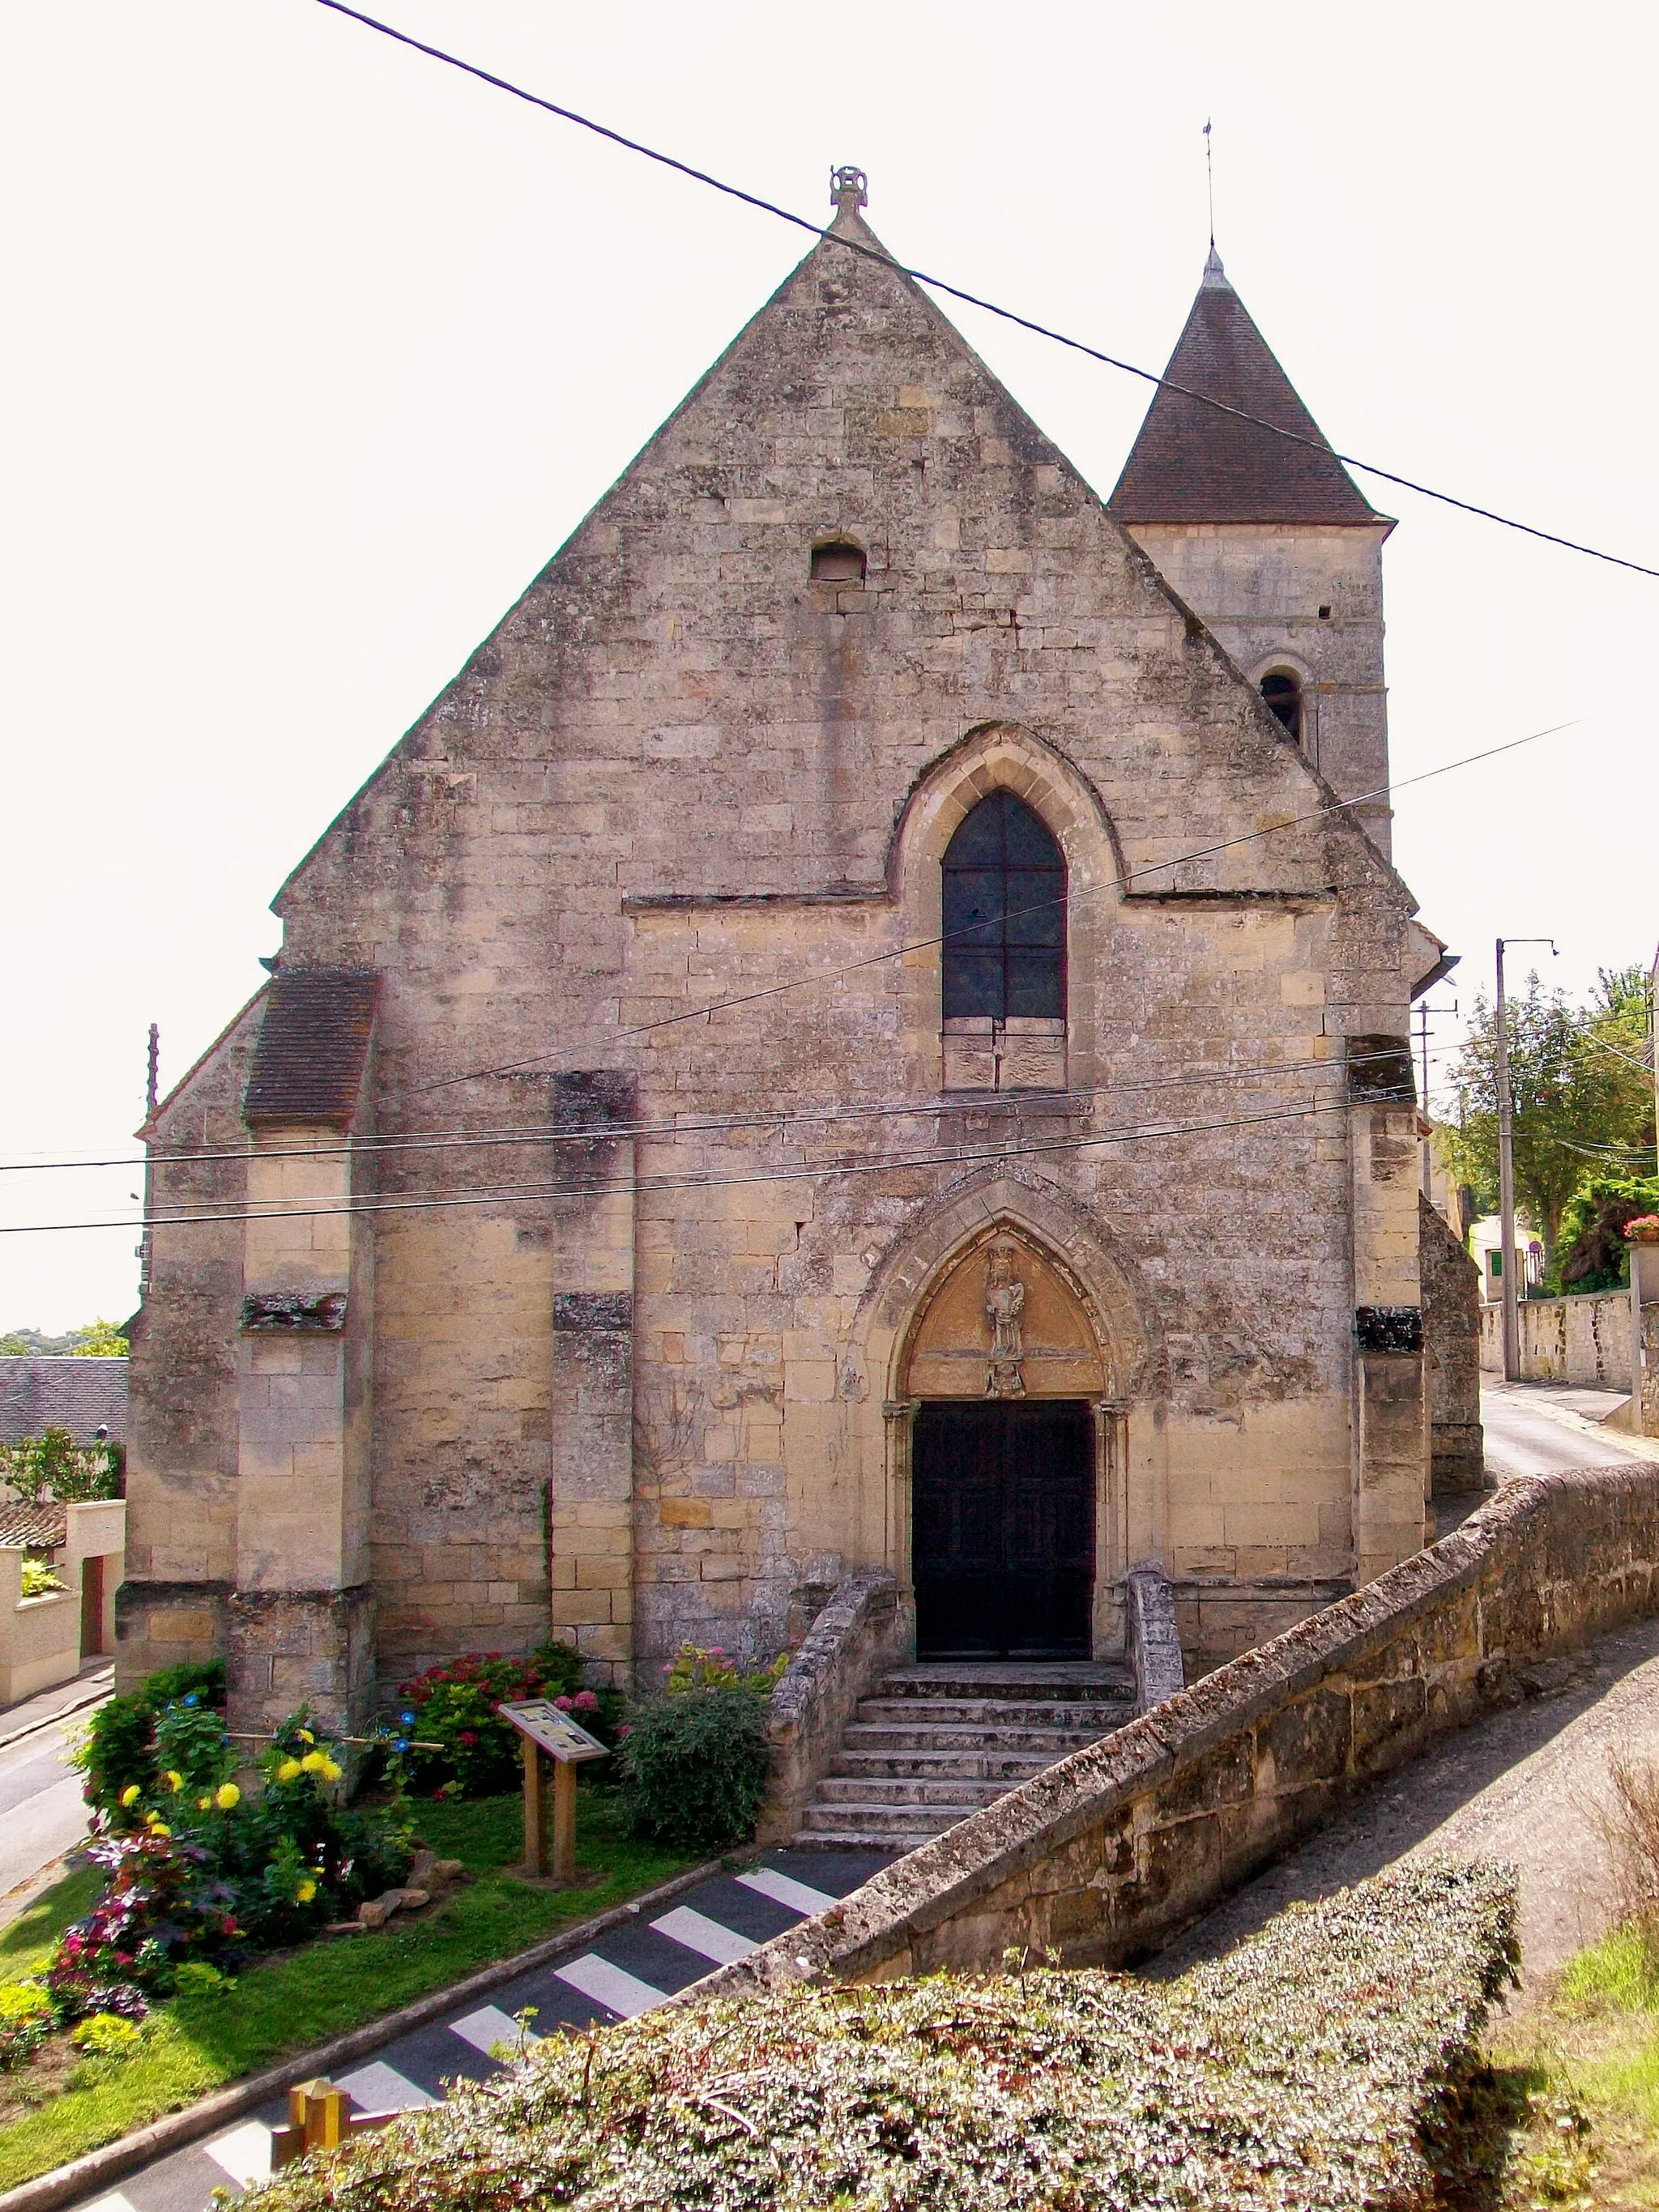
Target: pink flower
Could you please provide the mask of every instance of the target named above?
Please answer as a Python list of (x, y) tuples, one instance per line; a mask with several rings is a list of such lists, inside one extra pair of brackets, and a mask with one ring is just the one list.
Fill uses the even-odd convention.
[(585, 1689), (575, 1694), (573, 1705), (576, 1711), (598, 1711), (599, 1700), (592, 1690)]
[(569, 1695), (562, 1695), (556, 1698), (553, 1702), (556, 1709), (568, 1712), (573, 1709), (574, 1701)]

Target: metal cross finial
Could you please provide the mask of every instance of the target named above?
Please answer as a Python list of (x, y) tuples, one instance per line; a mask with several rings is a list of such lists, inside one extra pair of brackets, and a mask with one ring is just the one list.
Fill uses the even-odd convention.
[(831, 170), (831, 199), (840, 212), (855, 211), (867, 205), (867, 178), (865, 173), (855, 166), (845, 165)]

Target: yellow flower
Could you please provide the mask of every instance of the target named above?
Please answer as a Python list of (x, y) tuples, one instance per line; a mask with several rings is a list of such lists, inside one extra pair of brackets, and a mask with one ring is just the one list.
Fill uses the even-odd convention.
[(331, 1784), (339, 1779), (343, 1770), (339, 1765), (325, 1755), (319, 1770), (324, 1782)]
[(155, 1836), (161, 1838), (171, 1838), (172, 1829), (158, 1819), (152, 1817), (150, 1823), (150, 1832)]
[(137, 1802), (141, 1795), (141, 1789), (137, 1784), (129, 1785), (121, 1794), (119, 1802), (125, 1808), (130, 1808)]
[(211, 1798), (206, 1795), (198, 1799), (198, 1808), (205, 1810), (210, 1808), (211, 1805)]
[(296, 1901), (301, 1905), (308, 1904), (315, 1898), (318, 1886), (313, 1880), (305, 1879), (301, 1881), (296, 1891)]
[(301, 1770), (316, 1773), (327, 1763), (323, 1753), (313, 1749), (300, 1760)]
[(280, 1783), (288, 1783), (297, 1778), (301, 1770), (301, 1761), (289, 1758), (283, 1760), (276, 1770), (276, 1779)]
[(307, 1729), (301, 1729), (297, 1731), (298, 1740), (308, 1745), (314, 1744), (315, 1739), (313, 1734)]
[(184, 1786), (184, 1778), (181, 1773), (175, 1770), (167, 1770), (165, 1774), (164, 1778), (172, 1791), (176, 1795)]
[(214, 1801), (219, 1809), (228, 1811), (234, 1807), (240, 1802), (240, 1788), (233, 1783), (226, 1783), (221, 1786), (216, 1793)]

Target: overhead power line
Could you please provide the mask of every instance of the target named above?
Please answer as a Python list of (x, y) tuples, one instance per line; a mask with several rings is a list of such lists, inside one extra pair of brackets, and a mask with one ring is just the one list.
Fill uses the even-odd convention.
[[(1012, 1092), (972, 1096), (948, 1094), (811, 1109), (777, 1109), (750, 1115), (711, 1115), (691, 1120), (556, 1125), (548, 1120), (483, 1132), (457, 1130), (380, 1136), (373, 1133), (331, 1143), (272, 1148), (239, 1145), (76, 1160), (35, 1159), (0, 1163), (0, 1174), (105, 1170), (348, 1157), (368, 1161), (404, 1153), (507, 1147), (523, 1145), (650, 1139), (675, 1142), (750, 1129), (807, 1128), (890, 1118), (927, 1118), (953, 1112), (1073, 1114), (1082, 1109), (1073, 1103), (1166, 1089), (1268, 1080), (1395, 1056), (1390, 1052), (1348, 1054), (1343, 1062), (1328, 1057), (1177, 1070), (1159, 1077), (1082, 1087), (1056, 1094)], [(1431, 1048), (1431, 1057), (1442, 1058), (1460, 1048), (1444, 1044)]]
[(1013, 1164), (1038, 1155), (1199, 1135), (1352, 1110), (1346, 1097), (1324, 1104), (1314, 1099), (1295, 1107), (1204, 1121), (1150, 1124), (1136, 1128), (980, 1148), (959, 1147), (834, 1162), (817, 1166), (799, 1164), (732, 1176), (698, 1174), (638, 1177), (628, 1181), (593, 1178), (419, 1198), (349, 1200), (309, 1206), (283, 1205), (92, 1221), (10, 1224), (0, 1228), (0, 1235), (221, 1225), (247, 1220), (283, 1220), (529, 1203), (549, 1198), (652, 1194), (674, 1190), (820, 1181), (836, 1177), (894, 1172), (920, 1167), (962, 1167), (999, 1158)]
[(1330, 447), (1327, 441), (1296, 432), (1138, 366), (943, 279), (844, 237), (830, 234), (819, 223), (641, 142), (338, 0), (318, 0), (319, 4), (404, 46), (686, 178), (1013, 325), (1153, 386), (1169, 391), (1294, 443), (1333, 455), (1346, 465), (1419, 495), (1541, 541), (1643, 575), (1659, 578), (1659, 569), (1525, 522)]
[[(1135, 869), (1089, 890), (1069, 893), (1070, 902), (1123, 888), (1146, 876), (1162, 874), (1288, 830), (1297, 828), (1472, 764), (1504, 755), (1578, 725), (1585, 718), (1578, 717), (1346, 799), (1328, 801), (1315, 810)], [(754, 990), (720, 998), (648, 1021), (595, 1034), (595, 1044), (606, 1045), (777, 996), (803, 985), (831, 981), (946, 943), (951, 936), (972, 937), (980, 925), (970, 925), (955, 933), (938, 933), (835, 965), (810, 968)], [(403, 1085), (382, 1094), (384, 1098), (413, 1097), (466, 1082), (509, 1075), (573, 1054), (576, 1048), (567, 1046), (507, 1063), (474, 1069), (418, 1085)], [(1016, 919), (1068, 902), (1066, 894), (1009, 910), (1006, 919)], [(1172, 895), (1181, 896), (1181, 885), (1171, 886)]]

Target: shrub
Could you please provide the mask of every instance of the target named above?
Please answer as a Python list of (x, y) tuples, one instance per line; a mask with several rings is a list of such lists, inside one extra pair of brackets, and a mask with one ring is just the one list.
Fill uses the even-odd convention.
[(159, 1772), (155, 1747), (157, 1716), (170, 1705), (222, 1708), (226, 1692), (223, 1662), (216, 1661), (204, 1664), (182, 1664), (147, 1676), (136, 1692), (110, 1698), (95, 1711), (70, 1758), (86, 1777), (83, 1794), (88, 1802), (117, 1826), (134, 1827), (142, 1817), (122, 1807), (123, 1794), (135, 1786), (143, 1798), (155, 1795)]
[(702, 1689), (741, 1687), (768, 1697), (789, 1664), (790, 1652), (781, 1652), (768, 1666), (744, 1669), (735, 1656), (719, 1647), (702, 1648), (685, 1641), (669, 1667), (664, 1684), (665, 1693), (672, 1696)]
[(26, 1600), (63, 1592), (67, 1588), (49, 1563), (26, 1558), (21, 1564), (20, 1574), (20, 1596)]
[(718, 1852), (753, 1838), (771, 1757), (766, 1701), (748, 1687), (714, 1687), (662, 1697), (635, 1711), (620, 1755), (621, 1778), (629, 1825), (636, 1835), (692, 1852)]
[(1618, 1288), (1628, 1281), (1628, 1261), (1622, 1231), (1630, 1221), (1659, 1209), (1659, 1177), (1622, 1177), (1591, 1176), (1583, 1182), (1563, 1210), (1556, 1250), (1557, 1273), (1563, 1290), (1583, 1292)]
[(336, 1801), (343, 1771), (333, 1741), (301, 1711), (282, 1724), (263, 1762), (264, 1789), (246, 1792), (230, 1778), (236, 1763), (218, 1713), (191, 1693), (165, 1706), (154, 1720), (149, 1786), (130, 1782), (87, 1856), (110, 1877), (92, 1912), (62, 1936), (44, 1978), (59, 2014), (72, 2020), (102, 2009), (142, 2018), (145, 1994), (169, 1994), (194, 1966), (192, 1994), (211, 1988), (246, 1948), (268, 1948), (301, 1941), (405, 1875), (413, 1848), (395, 1759), (390, 1809), (346, 1811)]
[(76, 2048), (90, 2056), (103, 2057), (120, 2055), (133, 2049), (142, 2039), (142, 2030), (137, 2024), (113, 2012), (97, 2012), (82, 2020), (71, 2032), (71, 2041)]
[(811, 1984), (659, 2011), (582, 2037), (550, 2037), (522, 2066), (481, 2087), (460, 2088), (439, 2113), (407, 2114), (341, 2158), (313, 2157), (281, 2174), (260, 2201), (262, 2212), (480, 2212), (531, 2203), (614, 2212), (693, 2203), (704, 2212), (842, 2206), (887, 2212), (1109, 2212), (1109, 2208), (1227, 2207), (1230, 2212), (1425, 2212), (1436, 2203), (1494, 2201), (1464, 2185), (1478, 2176), (1481, 2026), (1516, 1958), (1514, 1875), (1503, 1868), (1413, 1863), (1311, 1907), (1293, 1907), (1223, 1960), (1168, 1985), (1093, 1972), (949, 1975), (858, 1987)]
[(48, 1992), (34, 1982), (0, 1984), (0, 2069), (9, 2069), (30, 2058), (55, 2026), (53, 2008)]
[(125, 1449), (115, 1442), (77, 1447), (69, 1430), (48, 1426), (39, 1438), (25, 1438), (14, 1444), (0, 1444), (0, 1480), (8, 1484), (24, 1502), (33, 1505), (47, 1497), (61, 1504), (112, 1498), (123, 1495)]
[(520, 1738), (510, 1724), (498, 1717), (499, 1705), (541, 1698), (576, 1697), (581, 1688), (582, 1662), (572, 1646), (548, 1643), (526, 1657), (509, 1657), (499, 1653), (470, 1654), (435, 1667), (401, 1686), (406, 1709), (399, 1717), (401, 1727), (445, 1747), (440, 1753), (411, 1753), (410, 1760), (417, 1786), (448, 1786), (466, 1798), (497, 1795), (517, 1788), (521, 1769)]

